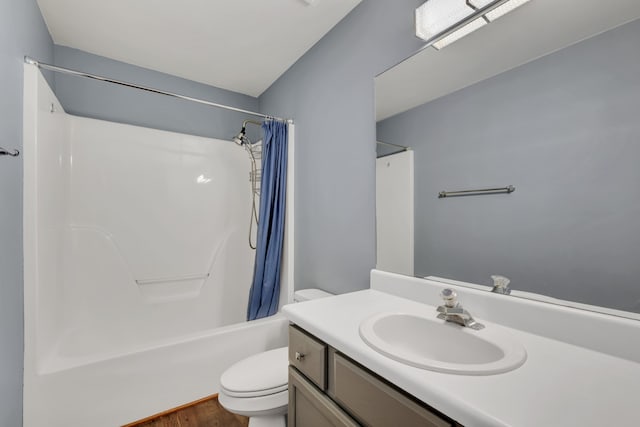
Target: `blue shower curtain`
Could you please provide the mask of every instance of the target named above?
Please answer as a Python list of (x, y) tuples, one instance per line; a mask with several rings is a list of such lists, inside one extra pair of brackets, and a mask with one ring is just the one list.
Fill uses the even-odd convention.
[(288, 139), (286, 123), (271, 120), (263, 123), (262, 127), (264, 134), (262, 152), (262, 170), (259, 218), (254, 276), (250, 292), (247, 319), (252, 320), (273, 315), (277, 313), (280, 289), (280, 280), (285, 220)]

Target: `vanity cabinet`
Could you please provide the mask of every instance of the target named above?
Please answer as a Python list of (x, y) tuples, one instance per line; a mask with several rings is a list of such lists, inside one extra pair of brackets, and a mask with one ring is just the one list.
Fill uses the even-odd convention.
[(288, 427), (355, 427), (359, 425), (346, 413), (327, 396), (318, 389), (294, 368), (290, 366), (289, 371), (289, 394)]
[(404, 392), (295, 325), (289, 327), (289, 427), (329, 427), (356, 426), (387, 427), (395, 426), (412, 427), (461, 427), (460, 425)]

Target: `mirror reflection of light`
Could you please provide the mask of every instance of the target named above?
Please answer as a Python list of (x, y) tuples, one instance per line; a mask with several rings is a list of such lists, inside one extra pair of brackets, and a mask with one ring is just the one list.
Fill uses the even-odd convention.
[(197, 183), (200, 184), (205, 184), (211, 182), (211, 178), (208, 178), (203, 175), (199, 175), (196, 180)]

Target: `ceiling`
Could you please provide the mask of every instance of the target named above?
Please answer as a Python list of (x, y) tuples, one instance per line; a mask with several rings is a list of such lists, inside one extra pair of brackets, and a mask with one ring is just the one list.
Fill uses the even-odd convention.
[(377, 120), (382, 120), (486, 79), (600, 33), (636, 19), (640, 18), (640, 0), (634, 0), (536, 0), (532, 0), (523, 6), (439, 51), (429, 48), (419, 52), (376, 78), (376, 98)]
[(54, 43), (207, 84), (256, 97), (261, 94), (308, 50), (357, 5), (361, 0), (83, 0), (37, 0)]

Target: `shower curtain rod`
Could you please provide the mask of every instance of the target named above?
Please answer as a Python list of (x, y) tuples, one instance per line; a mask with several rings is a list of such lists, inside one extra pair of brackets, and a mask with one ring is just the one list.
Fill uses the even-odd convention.
[(201, 99), (148, 87), (100, 76), (78, 71), (49, 64), (38, 61), (26, 55), (24, 58), (25, 63), (33, 65), (39, 68), (55, 72), (77, 76), (114, 84), (172, 97), (205, 105), (261, 117), (268, 120), (273, 120), (285, 122), (289, 124), (293, 124), (293, 120), (268, 115), (208, 101)]

